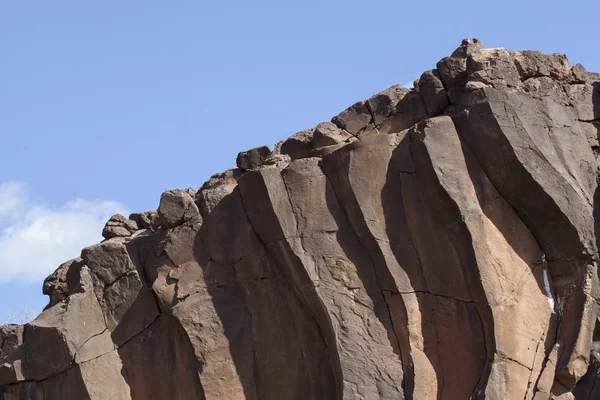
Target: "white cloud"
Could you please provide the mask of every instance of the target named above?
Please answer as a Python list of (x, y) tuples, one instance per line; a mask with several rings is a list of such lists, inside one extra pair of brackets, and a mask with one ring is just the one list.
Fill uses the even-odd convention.
[(72, 200), (59, 207), (54, 208), (33, 202), (29, 196), (25, 185), (19, 182), (0, 183), (0, 283), (15, 282), (40, 282), (63, 262), (78, 256), (82, 248), (101, 241), (101, 230), (110, 216), (116, 213), (127, 215), (128, 211), (124, 205), (114, 201), (92, 201), (81, 199)]
[(9, 218), (19, 211), (22, 207), (22, 199), (26, 197), (26, 189), (25, 185), (19, 182), (14, 182), (10, 182), (0, 183), (0, 218)]

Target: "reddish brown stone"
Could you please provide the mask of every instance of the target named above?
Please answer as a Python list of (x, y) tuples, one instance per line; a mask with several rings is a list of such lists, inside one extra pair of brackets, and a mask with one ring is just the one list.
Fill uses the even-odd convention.
[(465, 40), (457, 50), (421, 76), (414, 90), (393, 86), (346, 109), (330, 121), (294, 135), (270, 151), (265, 147), (239, 153), (238, 168), (214, 175), (200, 188), (164, 192), (157, 211), (112, 217), (104, 231), (105, 241), (83, 249), (81, 257), (61, 265), (43, 284), (51, 302), (38, 318), (24, 326), (0, 326), (0, 400), (136, 399), (274, 400), (289, 399), (449, 400), (482, 399), (597, 399), (600, 386), (600, 340), (597, 229), (598, 120), (600, 111), (599, 76), (569, 63), (565, 56), (485, 48), (475, 39)]

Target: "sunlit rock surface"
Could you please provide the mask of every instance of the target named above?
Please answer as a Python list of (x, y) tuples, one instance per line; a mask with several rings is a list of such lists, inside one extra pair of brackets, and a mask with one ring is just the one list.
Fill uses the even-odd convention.
[(83, 249), (81, 256), (62, 265), (43, 284), (50, 301), (44, 312), (30, 324), (0, 326), (0, 400), (137, 399), (277, 400), (294, 399), (446, 399), (600, 399), (600, 374), (596, 216), (600, 105), (600, 77), (556, 54), (487, 48), (475, 39), (463, 41), (459, 48), (418, 79), (413, 90), (395, 86), (355, 104), (328, 121), (294, 135), (271, 150), (265, 146), (240, 153), (236, 168), (215, 175), (200, 188), (164, 192), (157, 211), (112, 217), (104, 230), (105, 242)]

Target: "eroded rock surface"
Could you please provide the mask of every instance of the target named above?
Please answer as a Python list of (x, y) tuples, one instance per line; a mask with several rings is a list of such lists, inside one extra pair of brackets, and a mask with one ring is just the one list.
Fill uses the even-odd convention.
[(62, 264), (43, 284), (50, 301), (44, 312), (30, 324), (0, 326), (0, 399), (208, 399), (280, 400), (285, 399), (417, 400), (510, 399), (597, 399), (600, 395), (600, 337), (597, 234), (600, 104), (600, 76), (570, 63), (564, 55), (487, 48), (471, 38), (419, 78), (412, 90), (394, 86), (355, 104), (328, 121), (298, 133), (271, 149), (263, 146), (240, 153), (236, 168), (217, 174), (198, 189), (165, 191), (156, 211), (111, 217), (102, 233), (107, 240), (82, 250), (81, 257)]

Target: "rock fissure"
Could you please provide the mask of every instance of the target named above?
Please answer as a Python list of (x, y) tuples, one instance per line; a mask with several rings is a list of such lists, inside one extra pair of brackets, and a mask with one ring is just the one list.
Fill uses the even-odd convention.
[(0, 326), (0, 400), (24, 398), (62, 399), (192, 400), (367, 399), (379, 400), (548, 399), (596, 398), (600, 389), (594, 332), (598, 315), (597, 243), (598, 139), (600, 120), (599, 75), (571, 65), (564, 55), (485, 48), (477, 39), (465, 39), (453, 53), (421, 76), (410, 90), (395, 85), (346, 109), (329, 121), (295, 134), (272, 149), (262, 146), (238, 154), (235, 168), (213, 176), (198, 189), (173, 189), (162, 194), (156, 211), (112, 216), (101, 233), (107, 240), (84, 249), (80, 258), (64, 263), (43, 284), (51, 302), (41, 315), (23, 328)]
[(467, 304), (473, 304), (476, 302), (472, 301), (468, 301), (445, 295), (433, 293), (429, 291), (409, 291), (407, 292), (396, 292), (394, 293), (403, 294), (425, 294), (433, 296), (447, 299)]
[(75, 363), (75, 360), (79, 351), (91, 340), (105, 333), (106, 332), (108, 332), (108, 328), (105, 328), (102, 332), (95, 334), (89, 337), (80, 347), (75, 350), (72, 363)]

